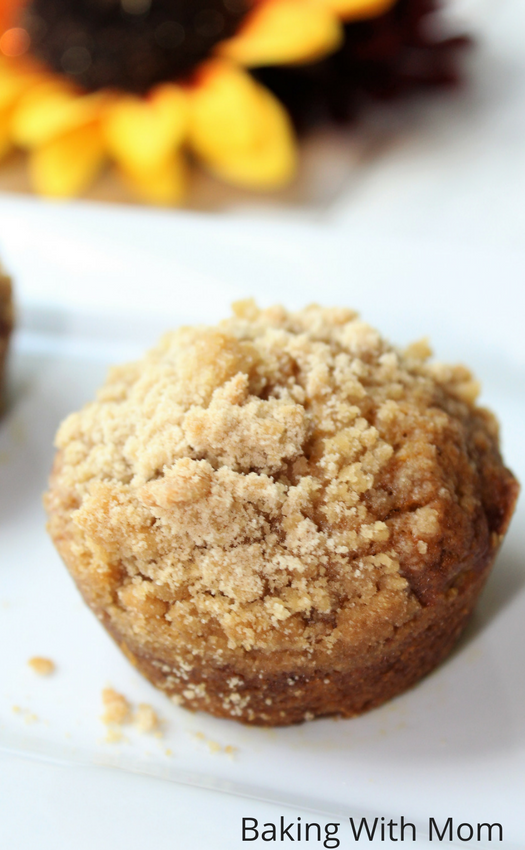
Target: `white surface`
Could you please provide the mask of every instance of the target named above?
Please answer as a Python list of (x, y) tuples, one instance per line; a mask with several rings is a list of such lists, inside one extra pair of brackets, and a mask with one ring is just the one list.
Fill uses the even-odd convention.
[[(525, 794), (525, 698), (523, 628), (525, 614), (523, 509), (518, 513), (478, 613), (454, 656), (418, 687), (379, 710), (353, 721), (322, 721), (295, 728), (269, 731), (248, 728), (174, 708), (130, 667), (83, 604), (45, 534), (41, 497), (52, 458), (52, 438), (61, 417), (91, 397), (109, 363), (137, 355), (166, 327), (182, 321), (213, 321), (226, 313), (229, 300), (255, 293), (263, 304), (282, 299), (291, 306), (314, 300), (353, 305), (399, 344), (429, 333), (441, 358), (469, 362), (485, 382), (484, 400), (502, 417), (506, 460), (523, 480), (525, 472), (522, 423), (525, 417), (524, 254), (357, 236), (342, 241), (332, 232), (311, 227), (238, 222), (80, 206), (67, 208), (23, 200), (0, 202), (0, 250), (18, 282), (21, 327), (13, 355), (11, 407), (0, 428), (0, 552), (0, 744), (8, 753), (0, 763), (0, 846), (61, 850), (71, 846), (78, 822), (78, 847), (142, 846), (151, 824), (157, 846), (231, 848), (267, 845), (240, 842), (241, 817), (320, 819), (312, 810), (341, 822), (341, 847), (353, 845), (346, 817), (366, 813), (398, 819), (401, 814), (418, 825), (421, 847), (427, 819), (503, 823), (506, 849), (524, 848), (525, 832), (520, 806)], [(163, 740), (126, 732), (126, 742), (108, 744), (100, 720), (100, 690), (108, 683), (135, 702), (149, 701), (166, 721)], [(51, 656), (59, 665), (55, 677), (40, 680), (26, 665), (34, 654)], [(237, 748), (234, 759), (208, 749), (208, 741)]]

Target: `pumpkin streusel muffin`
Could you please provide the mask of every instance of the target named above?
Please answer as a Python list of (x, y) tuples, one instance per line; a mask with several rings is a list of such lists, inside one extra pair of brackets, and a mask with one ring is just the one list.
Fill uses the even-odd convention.
[(252, 301), (235, 304), (234, 317), (215, 327), (183, 328), (167, 335), (142, 361), (113, 369), (97, 400), (63, 422), (57, 437), (58, 452), (46, 500), (51, 536), (85, 599), (131, 661), (156, 685), (183, 706), (254, 724), (288, 724), (323, 715), (355, 715), (380, 704), (417, 682), (448, 654), (469, 617), (509, 523), (518, 492), (517, 482), (501, 461), (495, 417), (474, 404), (478, 388), (468, 369), (432, 363), (427, 345), (419, 342), (402, 353), (349, 310), (310, 307), (293, 314), (278, 306), (260, 312)]
[(6, 363), (10, 337), (13, 329), (14, 320), (13, 313), (12, 290), (11, 280), (4, 272), (0, 263), (0, 393), (3, 393), (5, 378)]

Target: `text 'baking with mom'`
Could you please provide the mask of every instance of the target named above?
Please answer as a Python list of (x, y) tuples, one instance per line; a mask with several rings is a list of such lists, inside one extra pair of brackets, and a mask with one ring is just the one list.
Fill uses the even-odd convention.
[[(339, 848), (343, 839), (339, 834), (341, 823), (333, 822), (322, 825), (317, 822), (305, 822), (299, 817), (291, 821), (281, 816), (278, 823), (266, 822), (262, 824), (255, 818), (247, 817), (242, 818), (242, 842), (262, 841), (267, 842), (316, 842), (327, 848)], [(440, 843), (447, 843), (458, 840), (464, 843), (503, 842), (503, 826), (499, 823), (480, 823), (474, 824), (467, 822), (455, 823), (452, 817), (442, 821), (431, 816), (428, 821), (428, 828), (421, 831), (428, 840)], [(384, 817), (368, 818), (348, 818), (350, 831), (347, 835), (351, 844), (358, 842), (387, 841), (401, 841), (416, 842), (418, 835), (418, 827), (401, 816), (400, 821), (388, 820)]]

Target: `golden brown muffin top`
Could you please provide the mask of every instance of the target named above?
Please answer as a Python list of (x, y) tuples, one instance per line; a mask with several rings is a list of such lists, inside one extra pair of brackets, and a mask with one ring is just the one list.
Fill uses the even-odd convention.
[(113, 369), (95, 401), (63, 422), (57, 437), (60, 459), (54, 486), (71, 507), (79, 555), (88, 558), (94, 597), (129, 621), (130, 629), (166, 644), (175, 636), (192, 644), (195, 652), (272, 651), (329, 652), (341, 639), (360, 653), (414, 616), (419, 608), (451, 589), (463, 569), (485, 554), (492, 535), (499, 534), (497, 492), (503, 469), (497, 446), (497, 426), (492, 415), (474, 405), (478, 386), (467, 369), (428, 362), (430, 350), (424, 341), (398, 351), (348, 309), (325, 309), (314, 305), (293, 314), (278, 306), (260, 311), (251, 300), (234, 305), (234, 316), (215, 327), (186, 327), (167, 335), (142, 361)]

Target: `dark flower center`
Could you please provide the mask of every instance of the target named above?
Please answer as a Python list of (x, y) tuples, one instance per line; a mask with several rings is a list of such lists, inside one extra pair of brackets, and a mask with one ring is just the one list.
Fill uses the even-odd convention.
[(53, 69), (70, 77), (89, 90), (112, 87), (143, 94), (155, 83), (183, 78), (208, 56), (217, 43), (233, 35), (249, 8), (249, 0), (33, 0), (26, 9), (24, 23), (31, 40), (31, 52)]

